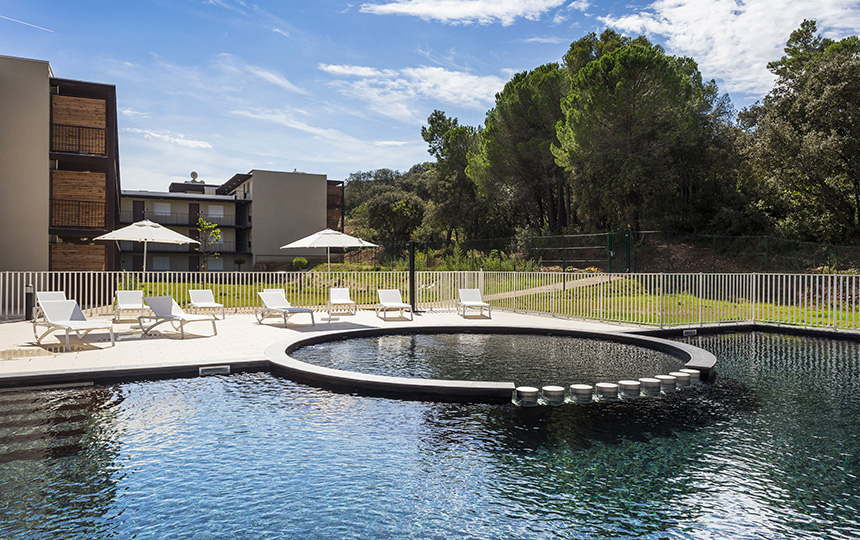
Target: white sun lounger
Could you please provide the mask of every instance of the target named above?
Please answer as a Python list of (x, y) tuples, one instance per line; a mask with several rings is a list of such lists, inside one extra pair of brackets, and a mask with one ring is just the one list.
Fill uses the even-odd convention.
[(137, 311), (141, 316), (145, 313), (147, 309), (144, 302), (143, 291), (139, 290), (129, 290), (127, 291), (116, 291), (116, 303), (114, 313), (113, 321), (116, 322), (120, 320), (123, 311)]
[(379, 299), (379, 305), (376, 310), (377, 318), (382, 311), (384, 321), (387, 320), (387, 311), (399, 311), (399, 316), (404, 318), (404, 311), (410, 312), (410, 320), (413, 320), (413, 315), (411, 305), (403, 302), (401, 294), (398, 289), (380, 289), (377, 291)]
[[(145, 302), (152, 312), (152, 315), (142, 315), (137, 319), (143, 333), (142, 337), (149, 333), (153, 328), (163, 323), (170, 322), (174, 329), (179, 330), (181, 334), (181, 338), (184, 339), (184, 325), (190, 322), (205, 321), (210, 321), (212, 325), (214, 335), (218, 335), (214, 315), (209, 315), (191, 314), (185, 313), (172, 297), (168, 296), (160, 296), (156, 297), (146, 297)], [(145, 329), (143, 321), (150, 320), (155, 321)]]
[(486, 309), (489, 318), (491, 318), (491, 305), (483, 301), (480, 291), (477, 289), (459, 289), (458, 292), (457, 309), (457, 313), (460, 314), (462, 309), (462, 316), (466, 317), (466, 309), (475, 309), (479, 310), (479, 313), (482, 317), (485, 309)]
[(326, 302), (326, 308), (330, 319), (333, 312), (338, 306), (344, 307), (351, 314), (356, 314), (356, 302), (350, 299), (350, 290), (347, 288), (330, 288), (330, 299)]
[(212, 291), (208, 289), (202, 289), (198, 290), (190, 290), (188, 291), (190, 298), (189, 307), (194, 308), (196, 313), (201, 309), (220, 309), (222, 313), (222, 321), (225, 317), (225, 309), (223, 304), (215, 302), (214, 295)]
[(44, 318), (41, 311), (41, 303), (47, 301), (67, 300), (66, 295), (64, 291), (40, 291), (35, 293), (36, 297), (36, 304), (33, 315), (33, 321)]
[(263, 292), (258, 292), (258, 296), (262, 299), (263, 306), (255, 308), (255, 316), (261, 325), (264, 319), (271, 317), (283, 317), (285, 329), (287, 326), (287, 320), (293, 315), (300, 313), (306, 313), (310, 314), (312, 325), (315, 325), (313, 314), (313, 310), (308, 308), (294, 307), (287, 301), (284, 290), (277, 289), (275, 290), (267, 290)]
[[(69, 338), (70, 332), (74, 332), (81, 340), (93, 330), (104, 329), (109, 330), (111, 341), (111, 346), (115, 345), (113, 326), (109, 323), (87, 320), (79, 306), (75, 300), (48, 300), (40, 302), (42, 320), (33, 320), (34, 335), (37, 339), (36, 343), (41, 345), (41, 340), (49, 334), (58, 330), (65, 330), (65, 351), (70, 350)], [(37, 330), (37, 326), (46, 326), (46, 330), (39, 336)]]

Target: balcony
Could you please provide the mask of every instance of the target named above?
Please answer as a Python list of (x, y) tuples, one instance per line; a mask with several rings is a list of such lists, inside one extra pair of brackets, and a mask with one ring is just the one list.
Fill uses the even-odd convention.
[(215, 224), (219, 226), (232, 227), (236, 226), (236, 218), (232, 215), (212, 215), (181, 213), (146, 213), (142, 216), (135, 216), (135, 212), (131, 211), (120, 211), (120, 221), (123, 223), (132, 223), (141, 219), (147, 219), (154, 222), (165, 225), (183, 225), (196, 227), (198, 217)]
[(106, 156), (106, 130), (103, 128), (96, 128), (79, 126), (64, 124), (52, 124), (52, 141), (51, 152), (73, 153)]
[(104, 230), (106, 226), (106, 204), (102, 202), (58, 199), (51, 199), (51, 227), (57, 228), (80, 229), (95, 229)]
[[(149, 243), (147, 246), (148, 253), (164, 252), (171, 253), (197, 253), (197, 244), (184, 245), (157, 243)], [(250, 249), (240, 245), (238, 247), (239, 251), (237, 251), (237, 242), (221, 242), (211, 246), (211, 251), (219, 253), (249, 253)], [(143, 244), (140, 242), (119, 241), (120, 252), (133, 252), (143, 253)]]

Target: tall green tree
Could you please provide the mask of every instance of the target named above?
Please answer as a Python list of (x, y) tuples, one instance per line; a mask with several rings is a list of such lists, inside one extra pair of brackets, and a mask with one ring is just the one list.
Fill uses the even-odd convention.
[(559, 145), (552, 145), (556, 160), (569, 174), (579, 219), (590, 230), (641, 229), (664, 226), (677, 211), (679, 202), (677, 155), (683, 154), (699, 134), (695, 88), (690, 79), (689, 60), (680, 61), (666, 55), (660, 46), (642, 45), (640, 40), (617, 48), (582, 67), (572, 79), (570, 91), (562, 103), (564, 118), (557, 126)]
[(815, 21), (804, 21), (800, 28), (792, 33), (785, 48), (785, 56), (767, 66), (778, 76), (775, 87), (762, 101), (742, 112), (739, 119), (747, 135), (745, 153), (755, 174), (780, 194), (777, 217), (783, 232), (811, 240), (835, 242), (860, 242), (860, 40), (855, 35), (836, 42), (818, 36)]
[(443, 111), (435, 110), (428, 119), (428, 125), (421, 128), (422, 136), (429, 146), (429, 151), (436, 159), (436, 163), (431, 167), (429, 188), (431, 204), (429, 208), (428, 223), (443, 234), (446, 244), (450, 244), (456, 233), (462, 232), (468, 237), (476, 237), (481, 235), (484, 213), (480, 207), (476, 185), (466, 174), (469, 153), (477, 150), (479, 141), (477, 128), (469, 126), (461, 126), (456, 118), (449, 118)]
[(414, 194), (395, 188), (380, 192), (366, 203), (368, 224), (379, 233), (379, 239), (390, 241), (396, 251), (402, 250), (414, 231), (420, 226), (424, 218), (425, 206), (424, 202)]
[(559, 64), (547, 64), (529, 72), (522, 72), (515, 75), (496, 96), (496, 106), (489, 111), (480, 138), (480, 151), (469, 154), (468, 176), (476, 182), (483, 196), (497, 208), (502, 208), (509, 224), (507, 228), (509, 232), (523, 226), (538, 231), (560, 232), (570, 224), (570, 194), (563, 169), (556, 163), (550, 149), (552, 144), (558, 144), (555, 125), (562, 117), (561, 100), (567, 94), (568, 78)]
[(574, 78), (582, 68), (621, 47), (632, 44), (636, 44), (648, 47), (651, 43), (643, 36), (632, 38), (621, 35), (610, 29), (606, 29), (599, 37), (592, 32), (572, 43), (564, 57), (564, 66), (570, 78)]

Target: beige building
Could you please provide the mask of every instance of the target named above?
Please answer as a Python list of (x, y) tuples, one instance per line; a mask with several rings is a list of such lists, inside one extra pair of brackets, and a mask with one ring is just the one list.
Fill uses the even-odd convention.
[[(144, 218), (164, 224), (191, 238), (196, 237), (198, 217), (218, 225), (223, 238), (212, 249), (222, 255), (209, 261), (208, 270), (250, 270), (256, 267), (276, 268), (300, 255), (312, 260), (324, 260), (324, 250), (282, 251), (280, 246), (327, 227), (343, 230), (343, 182), (327, 180), (326, 175), (256, 170), (236, 175), (221, 185), (193, 181), (172, 184), (167, 192), (121, 191), (115, 86), (55, 78), (49, 62), (0, 56), (0, 232), (0, 271), (37, 271), (140, 270), (144, 252), (141, 243), (94, 242), (93, 238)], [(155, 244), (148, 245), (147, 270), (200, 271), (200, 254), (193, 247)]]
[(0, 192), (0, 271), (89, 270), (113, 269), (116, 264), (116, 248), (91, 241), (94, 237), (114, 229), (118, 222), (119, 168), (115, 88), (110, 85), (55, 78), (49, 62), (0, 56)]
[[(326, 175), (291, 172), (253, 170), (245, 174), (237, 174), (220, 186), (193, 181), (171, 184), (169, 192), (122, 191), (120, 221), (124, 224), (146, 219), (165, 225), (188, 237), (197, 238), (197, 219), (201, 218), (219, 226), (222, 236), (221, 241), (212, 247), (219, 257), (209, 259), (208, 271), (224, 271), (278, 268), (290, 264), (294, 257), (303, 256), (312, 261), (325, 260), (325, 250), (280, 250), (281, 246), (328, 227), (342, 231), (343, 219), (343, 182), (327, 180)], [(196, 271), (201, 269), (200, 255), (193, 245), (148, 244), (147, 269), (154, 271)], [(120, 242), (121, 269), (140, 270), (142, 265), (142, 244), (128, 242)]]

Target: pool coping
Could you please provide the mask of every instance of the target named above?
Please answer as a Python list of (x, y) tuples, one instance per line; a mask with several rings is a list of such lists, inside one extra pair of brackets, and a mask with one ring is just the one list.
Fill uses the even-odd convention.
[(467, 402), (509, 402), (514, 396), (515, 386), (514, 382), (424, 379), (367, 374), (312, 365), (295, 359), (289, 354), (299, 348), (316, 344), (353, 338), (374, 337), (383, 335), (444, 334), (464, 333), (481, 334), (547, 335), (601, 340), (638, 346), (669, 354), (685, 362), (685, 367), (700, 370), (704, 381), (711, 377), (717, 358), (708, 351), (685, 343), (669, 341), (661, 338), (633, 333), (536, 327), (486, 326), (479, 328), (455, 325), (424, 325), (407, 327), (362, 329), (333, 332), (297, 339), (281, 340), (266, 348), (265, 355), (271, 364), (273, 372), (281, 374), (295, 381), (335, 391), (412, 400)]

